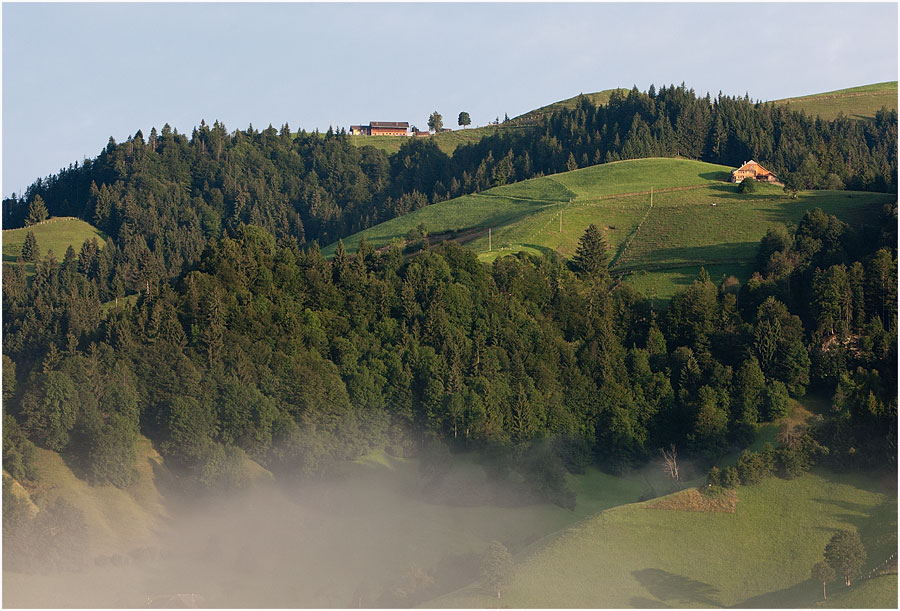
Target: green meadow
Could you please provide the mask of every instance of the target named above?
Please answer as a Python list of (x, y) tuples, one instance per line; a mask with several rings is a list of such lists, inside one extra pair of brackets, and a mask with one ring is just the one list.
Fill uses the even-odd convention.
[[(344, 243), (349, 252), (355, 252), (363, 235), (375, 248), (404, 240), (412, 229), (423, 225), (434, 241), (453, 238), (476, 252), (484, 262), (507, 254), (556, 252), (565, 257), (573, 255), (580, 237), (591, 222), (599, 226), (611, 248), (611, 271), (654, 299), (667, 300), (681, 287), (693, 281), (703, 266), (716, 281), (732, 275), (745, 282), (751, 274), (757, 245), (768, 229), (782, 223), (797, 223), (807, 211), (818, 207), (852, 224), (875, 221), (883, 205), (896, 200), (895, 195), (844, 191), (806, 191), (791, 200), (778, 185), (761, 185), (755, 194), (739, 195), (736, 185), (727, 182), (731, 168), (690, 160), (653, 158), (610, 163), (499, 187), (425, 207), (345, 238)], [(335, 243), (322, 250), (327, 255), (333, 254)]]
[[(2, 254), (3, 262), (15, 262), (18, 258), (28, 232), (33, 231), (42, 257), (52, 250), (57, 260), (61, 262), (67, 248), (71, 245), (77, 254), (84, 241), (96, 237), (101, 248), (105, 242), (106, 235), (86, 222), (75, 218), (51, 218), (42, 223), (24, 228), (2, 230)], [(27, 263), (25, 272), (30, 275), (35, 271), (33, 263)]]
[[(441, 151), (451, 156), (459, 146), (480, 141), (484, 137), (498, 132), (519, 129), (527, 129), (527, 127), (520, 127), (509, 124), (493, 125), (471, 128), (455, 127), (456, 117), (452, 117), (453, 124), (452, 131), (437, 133), (425, 138), (434, 142)], [(403, 144), (415, 137), (399, 136), (374, 136), (350, 135), (350, 142), (359, 147), (370, 146), (383, 150), (390, 155), (398, 152)], [(450, 119), (445, 117), (446, 127), (451, 127)]]
[(832, 120), (841, 114), (850, 118), (870, 120), (874, 118), (876, 112), (883, 107), (890, 109), (897, 110), (898, 106), (898, 81), (891, 81), (819, 94), (785, 99), (774, 101), (778, 105), (789, 105), (791, 109), (802, 110), (812, 116), (819, 116), (827, 120)]
[[(897, 550), (897, 495), (880, 481), (861, 475), (846, 475), (822, 471), (792, 480), (770, 478), (754, 486), (739, 487), (735, 512), (700, 512), (654, 509), (655, 500), (619, 507), (599, 513), (573, 527), (542, 548), (516, 557), (515, 571), (500, 601), (480, 583), (428, 603), (433, 606), (464, 608), (525, 607), (575, 608), (740, 607), (810, 607), (820, 600), (822, 587), (809, 578), (810, 567), (822, 557), (822, 550), (835, 529), (858, 528), (867, 549), (868, 560), (864, 571), (876, 566)], [(885, 585), (856, 581), (852, 587), (852, 605), (894, 608), (897, 604), (896, 577), (879, 578)], [(850, 602), (841, 584), (831, 583), (830, 600)]]

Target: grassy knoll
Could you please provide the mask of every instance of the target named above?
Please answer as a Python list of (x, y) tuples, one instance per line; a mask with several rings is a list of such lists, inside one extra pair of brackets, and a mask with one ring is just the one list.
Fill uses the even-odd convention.
[[(806, 607), (816, 603), (822, 586), (811, 581), (808, 574), (835, 529), (851, 527), (859, 529), (869, 554), (869, 565), (875, 566), (897, 549), (897, 496), (866, 476), (820, 472), (789, 481), (771, 478), (755, 486), (740, 487), (735, 513), (709, 513), (647, 509), (654, 501), (613, 508), (580, 523), (537, 552), (518, 556), (514, 574), (501, 603), (511, 607), (707, 607), (730, 606), (769, 607)], [(496, 607), (498, 600), (481, 586), (476, 585), (428, 603), (434, 606), (459, 607)], [(878, 600), (879, 606), (896, 607), (896, 590), (881, 589), (874, 596), (893, 596)]]
[(883, 107), (896, 110), (898, 106), (898, 81), (887, 82), (834, 91), (820, 94), (784, 99), (774, 101), (778, 105), (789, 105), (791, 109), (802, 110), (811, 116), (820, 116), (824, 119), (831, 120), (841, 113), (848, 117), (858, 119), (874, 119), (875, 112)]
[[(68, 246), (72, 246), (77, 253), (84, 241), (96, 237), (101, 247), (105, 243), (106, 235), (86, 222), (75, 218), (51, 218), (44, 222), (27, 228), (3, 230), (2, 235), (2, 258), (4, 262), (15, 262), (21, 252), (27, 233), (33, 230), (42, 258), (51, 250), (60, 262)], [(31, 275), (34, 270), (33, 264), (29, 263), (26, 267), (26, 272)]]
[[(476, 252), (483, 261), (518, 252), (540, 253), (553, 251), (571, 257), (585, 228), (592, 222), (601, 228), (612, 250), (612, 271), (653, 299), (665, 300), (694, 280), (703, 266), (716, 282), (732, 274), (745, 282), (752, 272), (756, 248), (767, 229), (780, 223), (797, 223), (806, 211), (818, 207), (852, 224), (875, 220), (883, 204), (896, 200), (896, 195), (842, 191), (808, 191), (790, 200), (777, 185), (761, 185), (756, 194), (740, 195), (735, 185), (724, 182), (731, 168), (689, 160), (656, 158), (617, 162), (520, 182), (429, 206), (344, 239), (346, 249), (355, 251), (363, 234), (376, 248), (404, 238), (413, 229), (422, 223), (434, 239), (455, 239)], [(333, 254), (334, 244), (322, 250), (327, 255)]]

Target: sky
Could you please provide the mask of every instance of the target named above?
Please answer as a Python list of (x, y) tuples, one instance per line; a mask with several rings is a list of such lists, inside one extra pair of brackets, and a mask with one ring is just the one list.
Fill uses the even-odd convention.
[(309, 130), (377, 121), (407, 121), (424, 129), (432, 110), (442, 113), (445, 126), (455, 128), (460, 110), (470, 112), (473, 127), (576, 95), (613, 88), (684, 83), (700, 94), (750, 95), (753, 100), (773, 100), (898, 79), (898, 3), (395, 3), (274, 3), (145, 3), (2, 3), (2, 14), (2, 194), (22, 193), (34, 180), (99, 153), (111, 137), (117, 140), (167, 124), (187, 134), (202, 121), (222, 121), (228, 130), (288, 125)]

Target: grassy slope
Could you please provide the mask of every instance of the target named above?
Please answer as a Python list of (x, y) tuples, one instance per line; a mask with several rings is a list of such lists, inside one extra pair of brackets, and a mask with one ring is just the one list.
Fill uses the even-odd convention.
[(884, 106), (895, 111), (898, 107), (898, 81), (892, 81), (819, 94), (779, 100), (774, 101), (778, 105), (789, 105), (792, 109), (801, 110), (812, 116), (820, 116), (824, 119), (835, 119), (839, 113), (843, 113), (847, 117), (859, 119), (874, 119), (875, 112)]
[[(792, 201), (775, 185), (761, 185), (758, 194), (739, 195), (736, 186), (725, 182), (730, 168), (691, 160), (654, 158), (603, 164), (501, 187), (428, 206), (407, 215), (386, 222), (344, 239), (345, 248), (354, 253), (363, 234), (376, 248), (404, 238), (410, 230), (423, 223), (430, 234), (459, 240), (485, 260), (522, 251), (534, 253), (553, 251), (571, 257), (585, 228), (592, 222), (602, 229), (613, 253), (612, 271), (626, 273), (626, 281), (658, 300), (669, 298), (679, 287), (691, 283), (703, 265), (715, 281), (732, 274), (744, 281), (749, 277), (758, 242), (768, 228), (780, 223), (799, 221), (807, 210), (818, 207), (851, 223), (875, 220), (882, 205), (896, 199), (893, 195), (839, 191), (805, 191)], [(334, 252), (334, 243), (322, 250), (327, 256)], [(652, 210), (649, 191), (654, 189)], [(491, 231), (489, 252), (488, 227)]]
[[(486, 126), (474, 128), (453, 128), (453, 131), (438, 133), (428, 137), (435, 142), (440, 150), (451, 156), (460, 145), (477, 142), (484, 137), (498, 132), (519, 129), (527, 129), (527, 127), (518, 127), (509, 124), (496, 126)], [(357, 146), (371, 146), (383, 150), (390, 155), (396, 153), (405, 142), (412, 138), (404, 136), (349, 136), (351, 142)]]
[[(866, 477), (821, 472), (789, 481), (774, 478), (739, 490), (736, 513), (700, 513), (646, 509), (651, 502), (613, 508), (583, 522), (537, 552), (520, 559), (501, 603), (513, 607), (690, 607), (735, 606), (770, 607), (810, 606), (816, 601), (820, 587), (809, 580), (809, 569), (819, 558), (834, 529), (852, 527), (859, 528), (868, 550), (870, 566), (875, 566), (897, 549), (897, 495), (885, 492), (879, 484)], [(449, 607), (495, 607), (498, 600), (477, 585), (429, 603)], [(876, 589), (872, 606), (896, 607), (896, 590)]]
[(571, 109), (575, 108), (580, 96), (584, 96), (595, 106), (607, 104), (613, 91), (618, 91), (626, 96), (630, 89), (619, 88), (617, 89), (611, 89), (592, 93), (582, 94), (541, 107), (523, 114), (512, 119), (511, 122), (515, 124), (527, 124), (536, 122), (542, 118), (562, 109)]
[[(106, 235), (85, 221), (72, 218), (52, 218), (40, 224), (25, 228), (2, 230), (2, 262), (15, 262), (19, 255), (26, 236), (29, 231), (33, 231), (42, 257), (51, 249), (57, 259), (61, 262), (68, 246), (72, 246), (77, 253), (84, 241), (96, 237), (101, 248), (105, 242)], [(34, 265), (29, 262), (26, 266), (26, 273), (31, 274), (34, 270)]]

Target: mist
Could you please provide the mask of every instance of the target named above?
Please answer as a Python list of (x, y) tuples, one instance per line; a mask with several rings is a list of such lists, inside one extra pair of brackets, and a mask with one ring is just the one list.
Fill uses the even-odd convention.
[[(560, 530), (601, 508), (602, 491), (593, 490), (590, 502), (576, 504), (573, 492), (569, 509), (552, 503), (518, 472), (480, 464), (476, 455), (452, 455), (443, 447), (414, 459), (399, 459), (380, 454), (338, 466), (322, 479), (292, 483), (262, 477), (240, 491), (203, 496), (164, 491), (165, 516), (158, 520), (154, 545), (131, 547), (125, 541), (120, 554), (85, 556), (69, 570), (5, 571), (3, 602), (6, 607), (193, 607), (255, 608), (338, 607), (412, 607), (478, 581), (481, 555), (493, 539), (501, 542), (515, 554), (549, 534)], [(656, 495), (649, 478), (645, 495)], [(653, 477), (661, 471), (658, 465), (652, 465)]]

